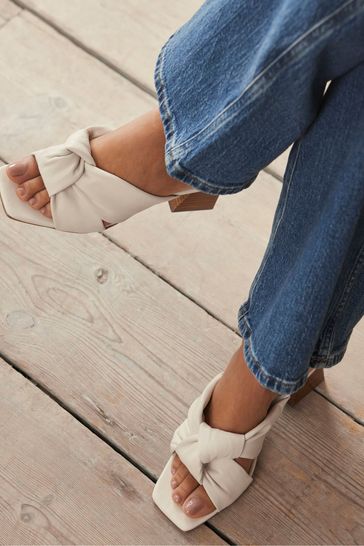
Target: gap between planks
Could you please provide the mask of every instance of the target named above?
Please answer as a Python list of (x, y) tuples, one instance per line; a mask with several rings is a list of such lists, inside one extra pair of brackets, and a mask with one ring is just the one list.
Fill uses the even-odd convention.
[[(5, 393), (8, 387), (8, 396), (1, 398), (5, 405), (5, 421), (1, 424), (6, 427), (12, 425), (13, 438), (20, 448), (25, 437), (24, 451), (15, 452), (15, 468), (9, 469), (14, 461), (5, 460), (0, 477), (10, 488), (0, 500), (5, 509), (5, 525), (0, 528), (0, 536), (5, 539), (4, 544), (27, 544), (37, 536), (36, 543), (47, 544), (89, 544), (81, 540), (90, 532), (97, 544), (105, 544), (106, 535), (112, 539), (111, 544), (131, 544), (130, 540), (124, 543), (125, 535), (136, 535), (141, 543), (164, 544), (164, 536), (168, 533), (172, 544), (190, 543), (190, 537), (172, 526), (150, 502), (150, 482), (123, 458), (119, 457), (102, 442), (92, 436), (92, 430), (86, 430), (76, 421), (67, 419), (68, 413), (35, 384), (0, 359), (0, 373), (6, 380), (1, 383)], [(207, 539), (214, 544), (227, 543), (213, 531), (202, 525), (196, 532), (194, 544), (205, 544)], [(68, 434), (72, 443), (66, 447), (61, 457), (63, 468), (68, 466), (66, 478), (55, 458)], [(27, 424), (23, 439), (21, 435), (24, 418), (20, 411), (11, 411), (20, 404), (21, 409), (25, 403)], [(84, 477), (89, 471), (100, 489), (92, 490)], [(36, 474), (28, 473), (29, 456), (36, 456)], [(75, 524), (82, 510), (85, 517), (79, 526)], [(12, 443), (1, 456), (11, 456)], [(121, 517), (119, 507), (123, 501), (127, 505)], [(79, 481), (79, 487), (74, 487), (74, 482), (70, 482), (70, 476)], [(9, 491), (14, 494), (10, 502), (5, 498)], [(59, 425), (59, 435), (54, 433), (55, 427), (48, 424)], [(38, 442), (34, 443), (32, 437), (44, 445), (40, 453)], [(80, 504), (80, 495), (85, 495), (85, 486), (88, 494)], [(143, 511), (137, 512), (140, 501), (144, 504)], [(71, 448), (73, 439), (76, 444), (76, 452)], [(40, 466), (38, 455), (45, 456)], [(47, 536), (57, 541), (43, 541)], [(135, 521), (127, 521), (133, 514)], [(101, 508), (96, 504), (102, 498)], [(165, 527), (161, 532), (158, 523)], [(27, 540), (19, 542), (20, 536)], [(150, 541), (150, 530), (154, 536)], [(80, 432), (74, 438), (78, 427)], [(12, 393), (17, 399), (12, 401)], [(62, 483), (62, 495), (59, 487)], [(72, 541), (65, 535), (72, 536)], [(48, 493), (44, 498), (43, 493)]]
[[(74, 418), (78, 422), (103, 442), (115, 452), (126, 460), (135, 468), (154, 483), (156, 483), (158, 477), (149, 472), (147, 468), (137, 462), (133, 457), (129, 456), (127, 452), (123, 450), (114, 442), (104, 434), (91, 425), (92, 424), (75, 411), (67, 404), (44, 386), (38, 382), (30, 375), (4, 355), (0, 353), (0, 359), (22, 376), (48, 397), (55, 403)], [(234, 541), (220, 529), (212, 524), (211, 522), (207, 521), (203, 525), (207, 527), (230, 546), (236, 545)]]
[(147, 94), (155, 99), (157, 99), (156, 93), (151, 89), (129, 73), (119, 68), (119, 67), (92, 48), (88, 46), (68, 32), (63, 29), (48, 18), (41, 14), (35, 9), (28, 6), (20, 0), (10, 0), (22, 10), (27, 11), (42, 21), (50, 27), (56, 32), (68, 40), (74, 45), (106, 66), (111, 70), (131, 83)]

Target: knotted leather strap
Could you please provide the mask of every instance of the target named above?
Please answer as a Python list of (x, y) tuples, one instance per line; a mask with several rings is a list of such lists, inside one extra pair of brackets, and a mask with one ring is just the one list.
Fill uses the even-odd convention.
[[(208, 384), (202, 393), (190, 406), (187, 418), (175, 431), (170, 444), (171, 454), (175, 451), (193, 476), (205, 489), (208, 495), (218, 510), (222, 510), (236, 500), (254, 479), (233, 459), (241, 457), (251, 459), (256, 459), (261, 451), (265, 436), (272, 426), (281, 414), (289, 396), (280, 397), (271, 407), (266, 418), (252, 430), (245, 434), (233, 433), (210, 427), (203, 419), (203, 411), (209, 400), (215, 385), (223, 374), (221, 372)], [(255, 471), (254, 463), (251, 472)]]
[(89, 127), (73, 133), (64, 144), (49, 147), (38, 151), (34, 153), (45, 186), (49, 194), (54, 227), (58, 230), (85, 233), (104, 230), (103, 221), (113, 224), (121, 222), (137, 212), (171, 198), (156, 196), (148, 193), (120, 178), (97, 167), (91, 154), (90, 147), (90, 139), (100, 136), (111, 130), (104, 127)]

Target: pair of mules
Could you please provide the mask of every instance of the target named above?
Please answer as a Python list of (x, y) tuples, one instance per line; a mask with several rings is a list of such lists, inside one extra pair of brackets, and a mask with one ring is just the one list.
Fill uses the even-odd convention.
[[(158, 506), (175, 525), (185, 531), (195, 528), (234, 502), (251, 484), (258, 456), (262, 448), (265, 437), (282, 412), (286, 403), (294, 404), (323, 380), (323, 370), (312, 370), (305, 385), (293, 395), (282, 395), (274, 400), (264, 420), (246, 434), (233, 433), (210, 427), (204, 420), (203, 412), (222, 373), (217, 374), (207, 385), (200, 396), (191, 404), (186, 420), (175, 430), (170, 445), (171, 455), (154, 487), (152, 497)], [(16, 197), (16, 185), (6, 176), (6, 166), (0, 168), (0, 194), (6, 215), (14, 220), (69, 232), (82, 233), (101, 232), (154, 205), (168, 200), (172, 212), (210, 209), (214, 207), (218, 196), (200, 192), (193, 188), (163, 197), (147, 193), (124, 180), (97, 167), (91, 155), (90, 140), (107, 132), (106, 128), (92, 127), (78, 131), (70, 136), (64, 144), (53, 146), (33, 152), (45, 187), (49, 195), (52, 219), (47, 218)], [(176, 453), (198, 483), (202, 484), (216, 509), (208, 515), (198, 518), (188, 517), (179, 505), (172, 500), (170, 480), (174, 453)], [(234, 459), (240, 457), (254, 460), (248, 474)]]

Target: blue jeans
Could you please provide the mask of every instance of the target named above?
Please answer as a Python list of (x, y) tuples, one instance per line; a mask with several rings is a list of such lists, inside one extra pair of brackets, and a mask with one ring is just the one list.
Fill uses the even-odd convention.
[[(322, 368), (333, 366), (342, 360), (353, 328), (364, 314), (364, 0), (207, 0), (188, 22), (176, 31), (164, 45), (158, 56), (154, 74), (159, 107), (166, 137), (165, 160), (168, 174), (206, 193), (223, 195), (238, 192), (249, 187), (260, 171), (293, 143), (289, 158), (266, 252), (250, 289), (248, 299), (240, 306), (237, 319), (247, 365), (258, 381), (268, 389), (281, 394), (292, 394), (305, 383), (309, 367)], [(325, 94), (327, 81), (331, 82)]]

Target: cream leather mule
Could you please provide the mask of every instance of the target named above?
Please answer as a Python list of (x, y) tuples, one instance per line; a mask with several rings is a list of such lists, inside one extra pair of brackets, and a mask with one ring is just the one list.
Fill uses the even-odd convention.
[[(200, 396), (196, 398), (189, 408), (187, 417), (175, 431), (170, 444), (170, 451), (171, 455), (155, 485), (152, 494), (153, 500), (163, 513), (178, 527), (185, 532), (200, 525), (233, 503), (252, 483), (254, 470), (266, 436), (275, 422), (279, 419), (287, 402), (294, 405), (314, 387), (324, 379), (322, 369), (317, 369), (309, 373), (307, 383), (298, 391), (292, 395), (281, 395), (273, 401), (264, 420), (255, 427), (245, 434), (233, 433), (210, 427), (204, 420), (203, 412), (209, 401), (215, 386), (224, 373), (220, 372), (207, 385)], [(207, 515), (200, 517), (190, 517), (184, 513), (182, 506), (174, 502), (172, 498), (173, 490), (171, 486), (171, 467), (175, 452), (192, 475), (205, 489), (216, 509)], [(240, 457), (254, 460), (248, 474), (234, 459)]]
[(161, 202), (168, 201), (172, 212), (194, 210), (212, 209), (219, 196), (203, 193), (191, 187), (184, 191), (161, 197), (146, 192), (126, 181), (97, 167), (92, 157), (90, 149), (90, 140), (112, 130), (104, 127), (89, 127), (73, 133), (64, 144), (44, 148), (33, 153), (37, 162), (45, 187), (49, 194), (52, 219), (45, 217), (37, 210), (31, 208), (27, 203), (20, 200), (15, 193), (17, 185), (6, 176), (6, 166), (0, 167), (0, 194), (6, 215), (15, 220), (63, 231), (79, 233), (102, 232), (112, 226), (105, 227), (104, 222), (113, 225), (120, 223), (137, 213)]

